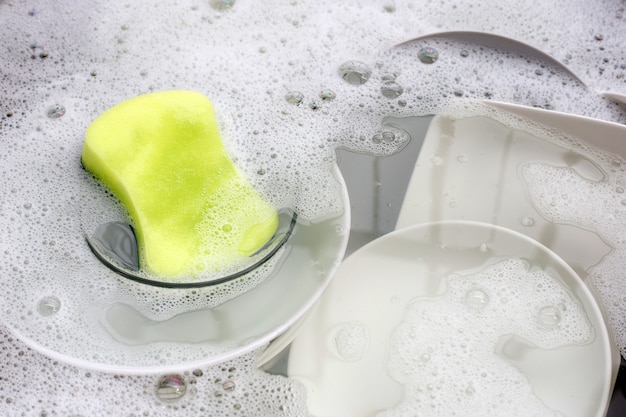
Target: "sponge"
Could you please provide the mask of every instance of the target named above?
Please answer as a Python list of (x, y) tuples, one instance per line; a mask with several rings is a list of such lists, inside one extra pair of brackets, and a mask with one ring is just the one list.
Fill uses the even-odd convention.
[(116, 195), (127, 210), (136, 233), (142, 263), (154, 274), (165, 278), (224, 269), (257, 251), (272, 237), (278, 225), (277, 211), (259, 194), (238, 170), (229, 156), (221, 139), (212, 104), (206, 96), (198, 92), (177, 90), (152, 93), (135, 97), (114, 106), (98, 117), (87, 129), (81, 158), (83, 166)]

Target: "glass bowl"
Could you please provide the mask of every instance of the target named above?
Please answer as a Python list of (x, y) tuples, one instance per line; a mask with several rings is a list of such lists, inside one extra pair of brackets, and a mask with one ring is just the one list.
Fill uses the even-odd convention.
[(93, 254), (106, 266), (121, 276), (139, 283), (164, 288), (199, 288), (221, 284), (242, 277), (258, 268), (272, 258), (288, 240), (296, 226), (297, 215), (292, 209), (280, 209), (278, 213), (279, 223), (276, 231), (272, 237), (257, 251), (221, 273), (211, 273), (197, 277), (190, 276), (175, 280), (159, 279), (142, 268), (139, 261), (136, 238), (132, 226), (121, 220), (110, 221), (99, 225), (93, 230), (85, 234), (86, 241)]

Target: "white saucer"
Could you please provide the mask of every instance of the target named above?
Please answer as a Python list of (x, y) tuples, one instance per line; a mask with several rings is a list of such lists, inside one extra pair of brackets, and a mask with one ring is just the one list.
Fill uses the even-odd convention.
[[(270, 260), (261, 266), (262, 274), (249, 274), (226, 283), (200, 288), (160, 288), (129, 280), (113, 272), (93, 255), (85, 239), (81, 218), (98, 196), (84, 186), (88, 174), (81, 169), (79, 161), (80, 146), (58, 150), (55, 142), (41, 143), (42, 155), (29, 158), (21, 154), (22, 150), (6, 150), (11, 173), (3, 178), (2, 189), (4, 197), (0, 214), (0, 227), (4, 235), (0, 247), (7, 257), (0, 271), (3, 296), (0, 300), (3, 323), (30, 347), (57, 360), (87, 369), (126, 374), (161, 373), (210, 365), (238, 356), (267, 344), (287, 329), (302, 316), (322, 294), (345, 253), (350, 227), (349, 203), (344, 181), (338, 169), (334, 171), (344, 212), (315, 224), (298, 223), (288, 241)], [(31, 179), (24, 188), (14, 188), (14, 176)]]

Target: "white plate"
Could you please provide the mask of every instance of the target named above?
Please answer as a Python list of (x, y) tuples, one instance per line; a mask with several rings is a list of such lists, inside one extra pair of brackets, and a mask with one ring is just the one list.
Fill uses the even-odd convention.
[[(430, 399), (435, 399), (430, 415), (452, 406), (459, 397), (459, 415), (479, 403), (499, 405), (497, 395), (509, 398), (511, 411), (520, 397), (529, 401), (521, 406), (556, 410), (569, 417), (603, 416), (607, 406), (612, 382), (611, 343), (601, 312), (589, 290), (569, 266), (548, 249), (522, 234), (496, 226), (471, 222), (441, 222), (414, 226), (393, 232), (368, 244), (346, 259), (320, 302), (301, 326), (291, 346), (288, 367), (288, 376), (303, 383), (307, 390), (309, 411), (316, 416), (369, 416), (381, 411), (409, 404), (415, 414), (420, 402), (430, 408)], [(475, 276), (506, 262), (530, 268), (531, 275), (522, 271), (514, 285), (505, 285), (496, 279)], [(457, 300), (447, 326), (431, 327), (444, 321), (434, 310), (415, 308), (446, 302)], [(543, 307), (560, 304), (560, 322), (554, 327), (545, 328), (540, 316)], [(536, 274), (547, 274), (559, 285), (538, 296)], [(513, 380), (530, 383), (533, 392), (514, 393), (497, 385)], [(480, 304), (476, 310), (466, 298), (454, 298), (467, 290), (465, 297), (478, 287), (488, 294), (488, 299), (474, 298)], [(586, 315), (589, 333), (568, 334), (568, 325), (585, 322)], [(502, 380), (480, 374), (494, 369), (502, 376)], [(423, 324), (417, 313), (432, 315), (429, 324)], [(436, 347), (455, 342), (457, 346), (442, 350)], [(508, 297), (498, 292), (513, 289), (517, 290)], [(411, 337), (421, 342), (398, 343)], [(435, 347), (431, 352), (420, 351), (425, 346)], [(477, 323), (486, 324), (474, 333)], [(414, 380), (398, 371), (413, 375)]]

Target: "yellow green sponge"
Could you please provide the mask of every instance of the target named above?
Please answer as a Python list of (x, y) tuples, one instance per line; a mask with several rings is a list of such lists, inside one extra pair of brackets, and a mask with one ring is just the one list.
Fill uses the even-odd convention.
[(257, 251), (272, 237), (278, 225), (277, 212), (251, 185), (236, 168), (223, 144), (210, 100), (201, 93), (189, 91), (164, 91), (135, 97), (114, 106), (98, 117), (87, 129), (82, 154), (82, 165), (118, 197), (129, 213), (136, 233), (142, 261), (149, 270), (160, 276), (171, 277), (183, 274), (195, 275), (204, 270), (218, 271)]

